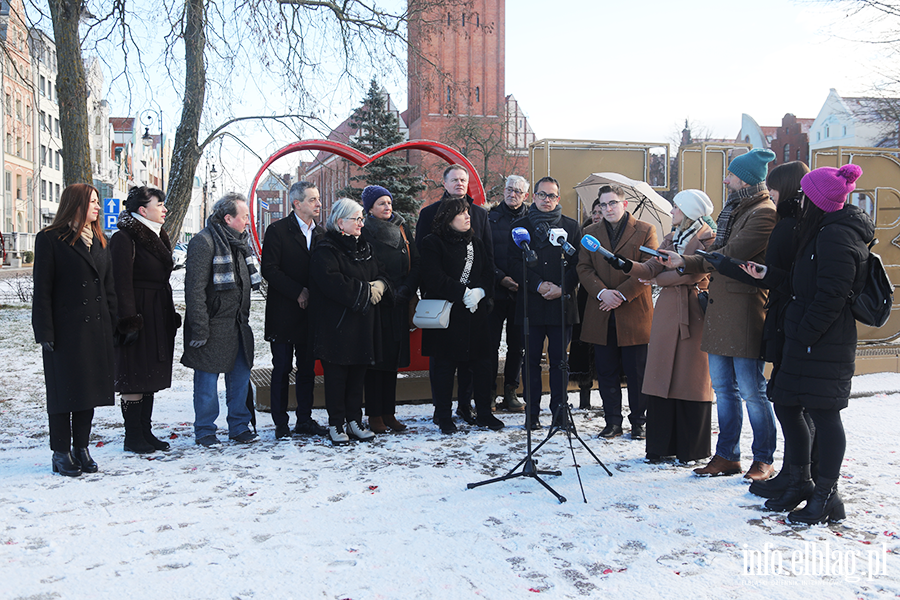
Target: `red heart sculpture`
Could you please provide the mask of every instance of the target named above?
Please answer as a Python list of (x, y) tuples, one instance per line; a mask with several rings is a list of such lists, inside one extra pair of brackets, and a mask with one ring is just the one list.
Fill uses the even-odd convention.
[(307, 150), (325, 151), (330, 152), (348, 160), (359, 166), (363, 166), (377, 159), (393, 152), (409, 150), (419, 150), (433, 154), (451, 164), (460, 164), (466, 167), (471, 175), (468, 192), (478, 206), (484, 204), (485, 200), (484, 188), (475, 168), (463, 155), (456, 150), (442, 143), (426, 140), (409, 141), (389, 147), (371, 156), (365, 154), (345, 144), (329, 140), (305, 140), (290, 144), (277, 151), (263, 164), (253, 181), (249, 197), (251, 218), (250, 223), (252, 236), (257, 250), (261, 255), (261, 247), (256, 226), (253, 207), (256, 188), (259, 180), (273, 162), (291, 153)]

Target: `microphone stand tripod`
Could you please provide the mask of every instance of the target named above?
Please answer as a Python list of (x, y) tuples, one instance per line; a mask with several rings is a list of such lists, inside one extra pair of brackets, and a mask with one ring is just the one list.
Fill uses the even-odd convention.
[[(506, 475), (474, 483), (466, 484), (468, 489), (521, 477), (527, 477), (535, 480), (555, 496), (560, 503), (566, 502), (566, 498), (557, 492), (539, 476), (544, 475), (551, 475), (560, 476), (562, 471), (546, 471), (537, 469), (537, 461), (532, 457), (539, 447), (532, 449), (531, 404), (527, 401), (525, 417), (526, 441), (526, 456), (515, 465)], [(522, 248), (523, 255), (522, 284), (519, 293), (523, 294), (524, 309), (523, 340), (525, 358), (524, 363), (525, 376), (524, 381), (525, 400), (531, 400), (530, 387), (530, 379), (531, 371), (530, 360), (528, 302), (527, 279), (527, 256)], [(541, 395), (538, 394), (538, 402)], [(521, 471), (517, 470), (522, 467)]]

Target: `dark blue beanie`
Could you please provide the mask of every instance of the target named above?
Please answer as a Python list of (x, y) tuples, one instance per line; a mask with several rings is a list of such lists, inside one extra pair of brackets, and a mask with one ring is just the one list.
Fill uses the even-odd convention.
[(393, 197), (390, 191), (381, 186), (375, 185), (369, 185), (362, 192), (361, 198), (365, 213), (369, 212), (376, 201), (383, 196), (389, 196), (393, 202)]
[(765, 180), (768, 173), (768, 163), (776, 159), (776, 154), (770, 150), (764, 149), (755, 149), (741, 155), (732, 160), (728, 167), (728, 170), (749, 185), (755, 185)]

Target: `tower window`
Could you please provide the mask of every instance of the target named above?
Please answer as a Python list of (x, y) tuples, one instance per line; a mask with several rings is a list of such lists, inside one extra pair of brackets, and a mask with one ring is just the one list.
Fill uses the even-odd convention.
[(789, 162), (790, 160), (790, 144), (785, 144), (783, 150), (783, 162)]
[(464, 15), (463, 13), (461, 20), (462, 27), (465, 27), (466, 21), (465, 13)]
[(480, 27), (480, 16), (477, 12), (476, 15), (476, 27)]
[(448, 26), (452, 25), (452, 16), (450, 12), (448, 12), (447, 19), (447, 24)]
[(448, 104), (450, 103), (452, 98), (451, 95), (451, 87), (449, 86), (447, 86), (447, 98), (446, 100)]
[(476, 87), (475, 90), (475, 96), (476, 102), (480, 102), (480, 87)]

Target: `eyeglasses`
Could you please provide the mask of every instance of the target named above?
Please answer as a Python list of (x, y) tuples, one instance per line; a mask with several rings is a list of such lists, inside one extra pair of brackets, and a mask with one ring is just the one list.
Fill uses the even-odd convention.
[(615, 200), (604, 203), (597, 204), (601, 210), (611, 209), (613, 209), (622, 201)]
[(363, 216), (359, 216), (355, 218), (348, 218), (345, 220), (350, 221), (354, 221), (359, 225), (363, 225), (364, 223), (364, 218)]
[(526, 190), (520, 190), (509, 187), (505, 187), (505, 191), (513, 194), (520, 195), (527, 193)]
[(542, 191), (535, 193), (535, 197), (541, 200), (557, 200), (560, 196), (557, 194), (551, 193), (547, 193)]

